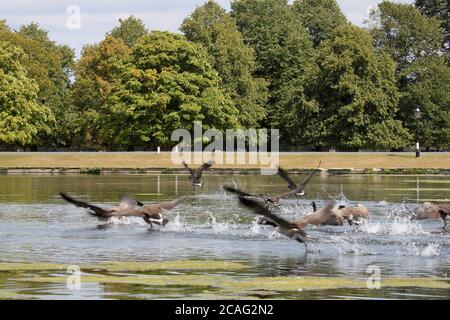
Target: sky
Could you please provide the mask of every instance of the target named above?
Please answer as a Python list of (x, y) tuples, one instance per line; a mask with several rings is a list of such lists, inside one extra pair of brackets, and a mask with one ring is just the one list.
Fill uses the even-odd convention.
[[(205, 0), (74, 0), (41, 0), (37, 1), (27, 0), (0, 0), (0, 19), (6, 19), (10, 27), (17, 29), (23, 24), (27, 24), (33, 21), (38, 23), (43, 28), (49, 31), (50, 38), (60, 43), (66, 44), (75, 49), (78, 55), (84, 45), (101, 41), (104, 37), (105, 33), (111, 30), (117, 23), (118, 19), (127, 17), (131, 15), (135, 15), (142, 19), (149, 30), (164, 30), (176, 32), (185, 17), (191, 13), (198, 6), (203, 4)], [(368, 15), (369, 8), (376, 6), (382, 0), (337, 0), (343, 11), (352, 22), (361, 26)], [(230, 6), (230, 0), (215, 0), (228, 10)], [(412, 3), (415, 0), (396, 0), (393, 2)]]

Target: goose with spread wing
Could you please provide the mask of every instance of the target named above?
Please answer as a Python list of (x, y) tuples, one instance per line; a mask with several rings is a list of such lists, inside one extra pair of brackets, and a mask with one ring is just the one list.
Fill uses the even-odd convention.
[(190, 168), (186, 161), (182, 161), (185, 168), (189, 170), (189, 178), (195, 191), (195, 187), (201, 187), (203, 186), (203, 182), (201, 179), (203, 172), (209, 170), (214, 163), (211, 159), (210, 161), (209, 161), (205, 163), (197, 169)]
[(318, 172), (321, 165), (321, 161), (316, 169), (306, 177), (298, 185), (292, 180), (284, 169), (278, 167), (278, 175), (282, 178), (288, 183), (288, 187), (291, 191), (276, 195), (253, 194), (240, 191), (241, 195), (245, 197), (262, 198), (265, 202), (267, 207), (275, 206), (279, 204), (280, 200), (288, 198), (294, 195), (298, 199), (299, 196), (305, 196), (305, 188), (315, 174)]
[(241, 204), (248, 208), (252, 210), (254, 214), (263, 216), (270, 221), (278, 228), (278, 232), (291, 239), (304, 244), (307, 250), (307, 246), (306, 242), (308, 239), (306, 232), (295, 224), (287, 221), (270, 212), (270, 210), (260, 203), (254, 200), (250, 199), (246, 197), (239, 196), (239, 200)]
[(224, 186), (225, 191), (238, 195), (241, 203), (252, 210), (256, 214), (262, 216), (265, 222), (264, 224), (274, 226), (272, 227), (277, 227), (279, 232), (284, 235), (299, 242), (306, 244), (307, 236), (304, 230), (309, 224), (319, 226), (331, 217), (331, 215), (336, 214), (336, 201), (329, 201), (326, 206), (311, 215), (306, 216), (296, 221), (289, 222), (270, 212), (268, 208), (264, 206), (260, 203), (250, 198), (253, 195), (251, 195), (231, 186)]
[(118, 206), (110, 208), (105, 208), (83, 201), (78, 200), (64, 193), (60, 193), (61, 197), (68, 202), (78, 207), (86, 208), (90, 210), (90, 214), (102, 220), (107, 220), (112, 217), (138, 217), (143, 218), (145, 222), (149, 224), (152, 228), (154, 223), (155, 224), (163, 226), (167, 224), (168, 220), (163, 218), (162, 213), (165, 210), (170, 210), (176, 207), (183, 199), (182, 197), (171, 202), (166, 202), (155, 204), (145, 205), (128, 196), (123, 198)]

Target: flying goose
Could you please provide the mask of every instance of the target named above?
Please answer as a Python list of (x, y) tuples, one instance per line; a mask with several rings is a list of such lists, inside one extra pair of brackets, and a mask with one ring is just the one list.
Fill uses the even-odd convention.
[(189, 178), (191, 181), (194, 191), (196, 186), (197, 187), (201, 187), (203, 186), (203, 182), (201, 179), (203, 172), (207, 170), (215, 163), (211, 160), (205, 163), (196, 170), (189, 167), (186, 161), (184, 159), (183, 163), (184, 167), (189, 170)]
[(448, 227), (446, 219), (450, 214), (450, 203), (425, 202), (421, 206), (416, 209), (415, 216), (412, 218), (417, 220), (432, 219), (442, 219), (444, 222), (444, 228)]
[(299, 196), (304, 196), (305, 194), (304, 189), (311, 179), (320, 168), (321, 162), (320, 162), (316, 169), (304, 179), (301, 183), (297, 185), (289, 176), (285, 170), (280, 167), (278, 169), (278, 175), (288, 182), (288, 187), (291, 191), (284, 193), (276, 195), (253, 194), (244, 192), (239, 190), (241, 196), (246, 197), (260, 198), (264, 199), (266, 206), (269, 207), (278, 205), (281, 199), (285, 199), (295, 194), (297, 201)]
[(264, 206), (258, 202), (254, 200), (245, 197), (239, 196), (239, 200), (241, 204), (250, 209), (256, 214), (264, 217), (270, 222), (272, 226), (278, 227), (278, 232), (289, 238), (294, 240), (305, 245), (307, 251), (307, 245), (306, 241), (309, 239), (305, 231), (294, 223), (289, 222), (283, 219), (272, 213)]
[(304, 230), (309, 224), (319, 226), (328, 219), (332, 214), (336, 214), (336, 201), (331, 201), (324, 207), (313, 214), (306, 216), (299, 220), (291, 222), (285, 220), (270, 212), (268, 208), (263, 206), (256, 201), (249, 198), (248, 194), (230, 186), (224, 186), (225, 190), (231, 193), (237, 194), (241, 203), (247, 207), (253, 210), (254, 213), (265, 218), (261, 223), (275, 227), (278, 227), (278, 231), (282, 234), (306, 245), (306, 241), (308, 238)]
[(162, 213), (163, 210), (170, 210), (176, 207), (184, 198), (177, 199), (173, 201), (150, 205), (142, 205), (138, 207), (135, 205), (140, 203), (128, 196), (123, 198), (117, 207), (109, 208), (103, 208), (83, 201), (77, 200), (70, 196), (64, 193), (60, 193), (61, 197), (68, 202), (73, 204), (78, 207), (86, 208), (91, 210), (90, 214), (102, 220), (107, 220), (112, 217), (140, 217), (153, 228), (153, 223), (159, 225), (163, 226), (167, 224), (168, 220), (163, 218)]
[(290, 177), (285, 170), (280, 167), (278, 169), (278, 173), (280, 177), (284, 179), (288, 183), (288, 187), (291, 191), (282, 195), (280, 195), (280, 198), (284, 198), (292, 195), (296, 195), (297, 201), (299, 196), (304, 196), (305, 194), (305, 188), (308, 183), (314, 175), (319, 169), (321, 165), (322, 162), (320, 162), (316, 169), (310, 174), (297, 186), (296, 184)]
[[(318, 211), (315, 202), (314, 207), (315, 209), (313, 214), (305, 216), (299, 220), (292, 223), (297, 225), (300, 228), (304, 229), (310, 224), (317, 226), (324, 224), (330, 219), (335, 219), (341, 225), (343, 224), (344, 220), (342, 216), (338, 211), (338, 208), (336, 208), (336, 201), (331, 201), (323, 208)], [(248, 199), (254, 197), (256, 196), (243, 191), (239, 190), (232, 186), (224, 186), (223, 188), (228, 192), (236, 194), (240, 197)], [(275, 227), (278, 225), (272, 220), (264, 218), (258, 221), (259, 224), (265, 225), (269, 225)]]

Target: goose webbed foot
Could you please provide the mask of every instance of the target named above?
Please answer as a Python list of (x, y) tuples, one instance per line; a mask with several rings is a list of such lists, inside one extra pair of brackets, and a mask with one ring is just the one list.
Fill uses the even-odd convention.
[(149, 231), (153, 229), (153, 225), (149, 217), (150, 216), (144, 216), (143, 218), (146, 223), (149, 224), (150, 228), (149, 227)]

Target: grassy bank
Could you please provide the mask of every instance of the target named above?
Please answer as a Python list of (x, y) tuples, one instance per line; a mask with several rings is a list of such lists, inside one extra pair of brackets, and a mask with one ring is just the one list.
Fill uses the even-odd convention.
[[(144, 168), (148, 169), (157, 168), (165, 168), (174, 169), (182, 167), (172, 162), (170, 153), (160, 153), (162, 154), (137, 152), (138, 153), (0, 153), (0, 168), (75, 168), (92, 170), (94, 168), (112, 168), (135, 169)], [(425, 153), (419, 160), (411, 153), (280, 153), (280, 165), (288, 169), (297, 169), (314, 168), (321, 160), (323, 169), (367, 169), (369, 172), (375, 168), (384, 169), (450, 169), (450, 153)], [(236, 164), (217, 164), (214, 168), (223, 169), (258, 169), (260, 165)]]

